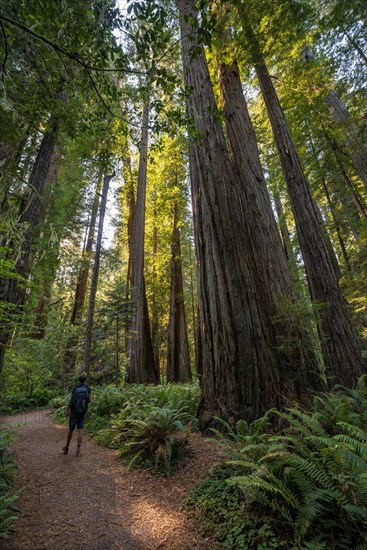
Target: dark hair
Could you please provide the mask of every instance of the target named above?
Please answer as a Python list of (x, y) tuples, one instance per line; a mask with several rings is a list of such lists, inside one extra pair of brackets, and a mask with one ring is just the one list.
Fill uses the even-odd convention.
[(87, 377), (87, 375), (84, 371), (83, 373), (81, 373), (79, 377), (79, 381), (80, 383), (84, 383)]

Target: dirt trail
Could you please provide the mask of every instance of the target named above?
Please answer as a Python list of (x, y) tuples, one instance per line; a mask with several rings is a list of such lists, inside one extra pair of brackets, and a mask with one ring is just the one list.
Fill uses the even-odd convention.
[(97, 446), (86, 434), (83, 443), (83, 457), (75, 458), (76, 437), (75, 433), (68, 456), (62, 456), (61, 450), (66, 438), (66, 428), (52, 423), (45, 411), (35, 411), (2, 419), (18, 433), (14, 446), (18, 468), (16, 476), (16, 486), (25, 488), (17, 504), (22, 510), (14, 535), (5, 544), (7, 550), (83, 550), (149, 550), (153, 549), (178, 550), (213, 550), (219, 548), (212, 541), (201, 538), (193, 525), (189, 524), (181, 508), (188, 489), (209, 470), (218, 455), (217, 449), (197, 434), (190, 436), (190, 460), (169, 479), (156, 477), (145, 471), (128, 471), (116, 458), (114, 452)]

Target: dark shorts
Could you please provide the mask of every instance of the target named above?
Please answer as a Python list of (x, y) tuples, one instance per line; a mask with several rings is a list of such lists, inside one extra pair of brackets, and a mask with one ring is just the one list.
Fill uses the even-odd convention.
[(78, 431), (79, 430), (83, 429), (84, 425), (85, 418), (85, 414), (71, 413), (69, 419), (69, 429), (70, 431), (74, 431), (75, 427), (77, 426)]

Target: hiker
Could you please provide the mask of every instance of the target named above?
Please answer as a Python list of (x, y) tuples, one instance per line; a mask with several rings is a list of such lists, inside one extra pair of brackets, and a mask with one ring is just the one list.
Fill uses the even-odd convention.
[(77, 426), (78, 431), (76, 456), (81, 457), (81, 447), (83, 435), (83, 430), (85, 417), (91, 398), (91, 389), (85, 382), (87, 377), (86, 373), (82, 373), (79, 377), (79, 381), (80, 383), (73, 388), (72, 393), (67, 406), (67, 411), (66, 415), (69, 419), (69, 431), (68, 431), (66, 444), (62, 449), (62, 453), (66, 456), (68, 453), (69, 447), (75, 427)]

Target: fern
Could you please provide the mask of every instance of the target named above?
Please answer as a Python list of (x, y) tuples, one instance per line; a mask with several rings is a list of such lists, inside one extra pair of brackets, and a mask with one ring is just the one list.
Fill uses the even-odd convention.
[(9, 533), (13, 529), (13, 525), (18, 516), (19, 509), (15, 507), (15, 502), (19, 496), (19, 491), (15, 493), (11, 490), (15, 466), (9, 447), (14, 438), (14, 432), (10, 430), (0, 429), (0, 538), (5, 539), (9, 537)]
[[(216, 470), (218, 484), (226, 480), (228, 492), (221, 490), (230, 501), (237, 494), (238, 509), (242, 509), (243, 524), (236, 542), (236, 537), (229, 538), (224, 547), (234, 549), (258, 548), (255, 542), (262, 525), (270, 525), (272, 536), (275, 540), (261, 548), (282, 547), (300, 549), (330, 549), (347, 550), (351, 548), (367, 548), (367, 434), (365, 430), (367, 418), (367, 377), (362, 378), (356, 388), (351, 390), (338, 386), (331, 394), (325, 394), (314, 399), (313, 409), (309, 412), (295, 407), (279, 412), (272, 411), (282, 422), (283, 428), (277, 435), (266, 433), (268, 417), (259, 421), (258, 431), (253, 425), (242, 422), (233, 429), (224, 423), (228, 437), (219, 430), (214, 432), (226, 452), (228, 458), (224, 464)], [(226, 513), (217, 510), (221, 501), (218, 496), (218, 505), (213, 504), (215, 510), (226, 522)], [(210, 511), (207, 506), (202, 522)], [(215, 483), (215, 477), (211, 482), (211, 488)], [(238, 493), (231, 493), (235, 488)]]
[(121, 428), (120, 439), (121, 443), (119, 455), (128, 467), (137, 466), (142, 466), (150, 468), (155, 471), (170, 475), (175, 451), (181, 446), (174, 436), (178, 432), (184, 432), (185, 428), (181, 419), (187, 416), (186, 406), (179, 410), (171, 409), (167, 407), (161, 408), (154, 408), (150, 410), (145, 410), (144, 418), (130, 416), (125, 418)]

